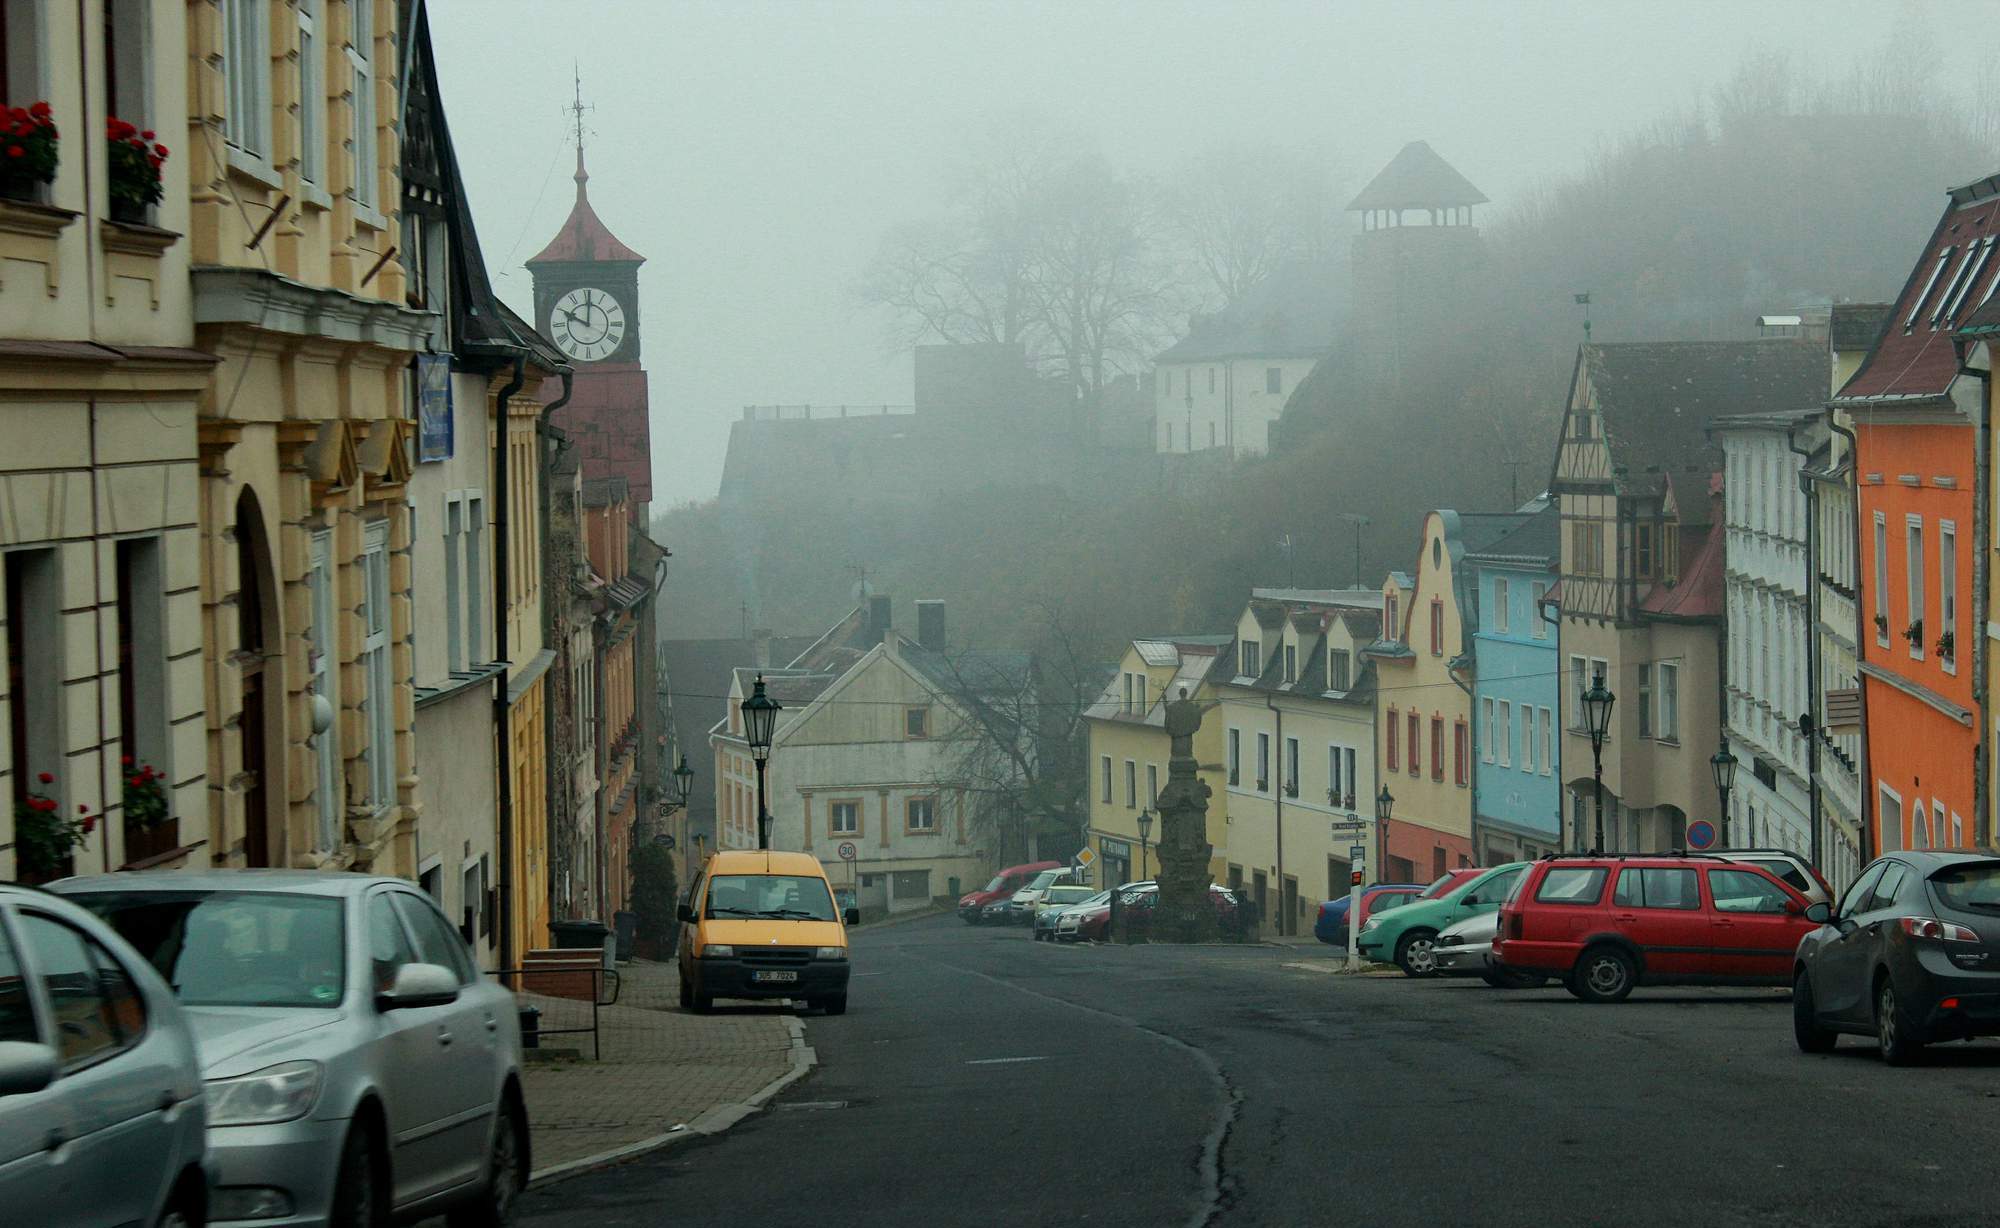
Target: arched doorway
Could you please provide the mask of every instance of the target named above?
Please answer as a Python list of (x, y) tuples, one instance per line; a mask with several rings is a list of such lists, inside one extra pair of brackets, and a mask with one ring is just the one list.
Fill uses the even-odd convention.
[(272, 720), (283, 699), (280, 654), (271, 650), (279, 641), (273, 565), (260, 504), (253, 490), (245, 488), (238, 497), (234, 528), (238, 570), (237, 612), (241, 691), (240, 730), (244, 787), (244, 860), (251, 867), (271, 867), (274, 853), (283, 857), (282, 837), (274, 843), (273, 834), (282, 830), (272, 812), (273, 803), (284, 796), (273, 772), (269, 747), (282, 741), (272, 730)]

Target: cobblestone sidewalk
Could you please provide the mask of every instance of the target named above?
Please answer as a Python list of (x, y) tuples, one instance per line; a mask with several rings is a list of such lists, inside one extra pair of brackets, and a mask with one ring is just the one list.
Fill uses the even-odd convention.
[[(679, 1010), (674, 965), (634, 961), (620, 968), (622, 984), (618, 1005), (600, 1008), (601, 1061), (591, 1061), (589, 1035), (545, 1035), (544, 1048), (578, 1050), (581, 1058), (533, 1062), (524, 1069), (524, 1087), (531, 1127), (534, 1170), (539, 1178), (555, 1168), (663, 1135), (719, 1107), (740, 1105), (794, 1067), (802, 1048), (802, 1028), (790, 1007), (730, 1003), (705, 1016)], [(588, 1006), (537, 997), (545, 1029), (588, 1022)]]

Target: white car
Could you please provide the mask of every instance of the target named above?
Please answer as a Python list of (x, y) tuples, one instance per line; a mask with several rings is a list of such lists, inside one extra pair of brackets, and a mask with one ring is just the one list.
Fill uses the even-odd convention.
[(1792, 887), (1806, 897), (1809, 903), (1833, 903), (1827, 887), (1808, 859), (1797, 853), (1782, 848), (1721, 850), (1717, 855), (1735, 861), (1758, 866)]
[(209, 1179), (205, 1169), (206, 1101), (202, 1067), (188, 1019), (166, 983), (131, 946), (82, 908), (42, 891), (0, 883), (0, 1202), (6, 1223), (56, 1228), (117, 1224), (188, 1228), (206, 1221)]
[(1017, 924), (1032, 924), (1036, 908), (1045, 892), (1053, 885), (1068, 884), (1073, 880), (1072, 872), (1066, 868), (1051, 868), (1041, 872), (1027, 885), (1016, 891), (1009, 902), (1006, 919)]

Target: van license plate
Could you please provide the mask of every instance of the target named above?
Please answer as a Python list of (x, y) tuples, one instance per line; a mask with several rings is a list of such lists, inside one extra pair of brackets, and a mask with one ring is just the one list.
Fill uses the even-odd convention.
[(752, 981), (762, 983), (795, 983), (798, 979), (798, 972), (787, 970), (785, 971), (756, 971), (752, 973)]

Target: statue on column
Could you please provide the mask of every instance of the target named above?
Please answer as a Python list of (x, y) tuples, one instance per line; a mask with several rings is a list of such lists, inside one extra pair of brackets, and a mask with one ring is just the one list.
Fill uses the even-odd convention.
[(1206, 816), (1211, 789), (1201, 778), (1192, 743), (1207, 710), (1219, 705), (1189, 700), (1185, 686), (1164, 707), (1164, 723), (1171, 742), (1168, 778), (1157, 799), (1159, 830), (1159, 892), (1152, 930), (1154, 941), (1195, 942), (1215, 937), (1218, 920), (1209, 897), (1212, 848), (1206, 836)]

